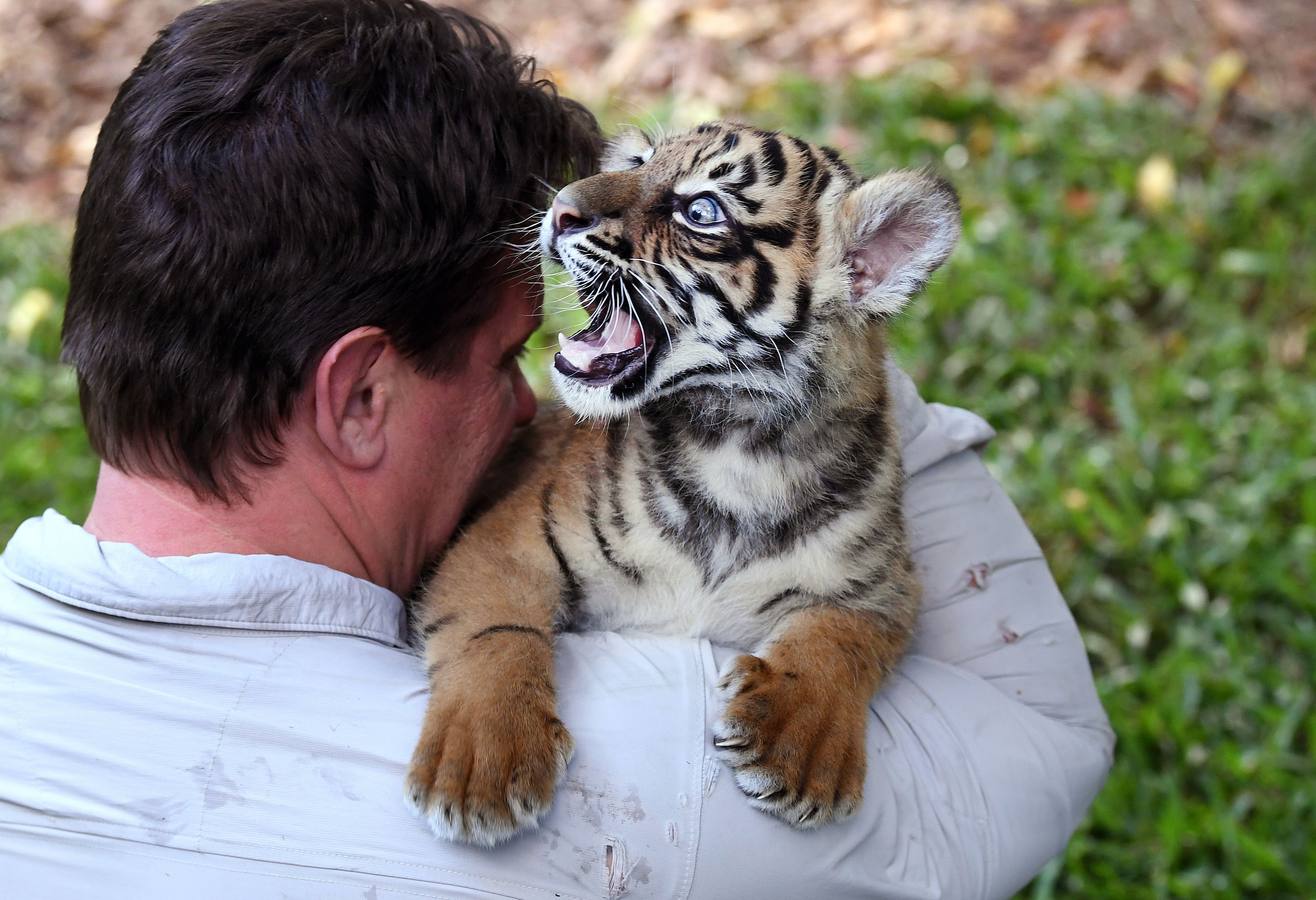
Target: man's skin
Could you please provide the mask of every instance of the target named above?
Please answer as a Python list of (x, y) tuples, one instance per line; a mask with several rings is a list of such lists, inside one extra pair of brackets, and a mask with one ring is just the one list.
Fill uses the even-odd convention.
[(514, 428), (532, 421), (537, 402), (518, 365), (518, 352), (539, 323), (543, 287), (526, 276), (510, 276), (488, 292), (495, 312), (469, 336), (467, 365), (455, 374), (432, 377), (418, 372), (377, 327), (358, 328), (338, 339), (317, 363), (296, 401), (292, 419), (282, 432), (283, 458), (273, 467), (247, 471), (251, 502), (200, 500), (183, 484), (132, 475), (103, 464), (85, 529), (102, 541), (130, 542), (152, 557), (218, 552), (281, 555), (334, 568), (405, 595), (414, 587), (426, 563), (448, 542), (489, 463), (507, 443)]

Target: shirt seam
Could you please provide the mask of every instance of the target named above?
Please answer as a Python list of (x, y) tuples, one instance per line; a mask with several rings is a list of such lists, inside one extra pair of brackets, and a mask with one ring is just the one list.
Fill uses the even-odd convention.
[[(291, 633), (298, 632), (335, 634), (361, 637), (399, 649), (405, 649), (410, 645), (399, 636), (393, 638), (380, 630), (319, 622), (256, 622), (234, 619), (218, 619), (196, 616), (180, 616), (139, 612), (102, 604), (67, 593), (68, 584), (57, 579), (48, 579), (46, 583), (17, 572), (0, 557), (0, 573), (18, 585), (67, 605), (97, 613), (126, 619), (164, 624), (221, 628), (239, 631), (263, 631), (279, 633)], [(250, 597), (235, 598), (233, 602), (254, 600)]]
[(698, 776), (694, 786), (692, 801), (693, 811), (689, 819), (694, 823), (686, 851), (683, 876), (676, 897), (680, 900), (686, 900), (693, 888), (693, 880), (697, 866), (698, 847), (700, 842), (705, 795), (704, 787), (708, 766), (722, 766), (721, 760), (709, 754), (707, 745), (708, 697), (708, 687), (709, 681), (707, 664), (711, 658), (711, 645), (705, 640), (695, 656), (697, 662), (698, 690), (697, 714), (693, 730), (697, 740)]
[[(552, 894), (565, 900), (588, 900), (583, 895), (568, 893), (557, 888), (546, 888), (520, 882), (473, 874), (462, 870), (403, 860), (386, 858), (384, 861), (391, 865), (446, 873), (532, 891), (538, 894)], [(379, 861), (379, 857), (362, 854), (349, 853), (333, 850), (320, 850), (309, 848), (296, 848), (298, 853), (372, 862)], [(267, 843), (244, 841), (228, 838), (216, 838), (213, 843), (220, 846), (227, 845), (265, 849), (283, 849)], [(210, 851), (200, 850), (205, 853)]]
[(205, 782), (201, 795), (201, 808), (198, 820), (196, 851), (203, 852), (201, 845), (205, 838), (205, 822), (208, 809), (207, 802), (216, 765), (227, 731), (228, 724), (234, 711), (238, 709), (251, 683), (258, 675), (263, 678), (291, 647), (301, 640), (301, 636), (295, 637), (266, 663), (262, 671), (250, 674), (244, 682), (234, 702), (223, 719), (207, 773)]

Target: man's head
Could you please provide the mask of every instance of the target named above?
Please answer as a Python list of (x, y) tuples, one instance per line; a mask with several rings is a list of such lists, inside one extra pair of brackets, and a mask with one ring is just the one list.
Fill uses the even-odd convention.
[[(383, 373), (393, 380), (390, 428), (404, 407), (413, 441), (440, 439), (454, 420), (467, 415), (493, 451), (532, 402), (508, 355), (524, 338), (538, 299), (525, 274), (509, 265), (499, 237), (543, 202), (545, 185), (588, 170), (598, 148), (592, 116), (534, 77), (532, 61), (513, 54), (502, 36), (472, 17), (412, 0), (222, 0), (185, 12), (161, 34), (121, 89), (102, 127), (78, 215), (64, 334), (64, 356), (78, 371), (84, 415), (93, 447), (116, 470), (185, 484), (201, 499), (247, 498), (253, 477), (285, 456), (289, 424), (300, 409), (337, 463), (365, 466), (372, 456), (370, 409)], [(400, 451), (397, 437), (383, 451), (396, 469)], [(455, 411), (426, 404), (456, 397)]]

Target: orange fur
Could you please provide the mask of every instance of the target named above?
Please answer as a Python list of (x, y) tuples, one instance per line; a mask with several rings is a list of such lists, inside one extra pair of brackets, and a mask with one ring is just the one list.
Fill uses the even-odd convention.
[[(726, 708), (714, 728), (714, 743), (753, 805), (803, 829), (846, 817), (862, 799), (868, 703), (909, 642), (920, 596), (900, 516), (901, 461), (884, 368), (886, 320), (947, 256), (958, 234), (957, 200), (950, 186), (924, 174), (894, 173), (864, 182), (833, 151), (742, 126), (711, 124), (652, 145), (631, 136), (612, 147), (600, 173), (564, 188), (543, 227), (544, 247), (572, 269), (591, 311), (592, 327), (563, 343), (586, 368), (558, 368), (555, 382), (575, 413), (608, 421), (602, 428), (576, 426), (563, 409), (543, 416), (508, 456), (490, 500), (451, 549), (418, 603), (416, 620), (433, 691), (407, 781), (408, 797), (441, 836), (490, 845), (534, 824), (547, 809), (571, 752), (571, 739), (557, 717), (551, 640), (559, 628), (602, 623), (697, 635), (757, 648), (733, 660), (719, 682)], [(641, 321), (638, 342), (615, 352), (602, 325), (616, 316), (626, 336)], [(628, 361), (611, 382), (590, 368), (604, 352)], [(692, 223), (691, 203), (715, 197), (714, 211)]]

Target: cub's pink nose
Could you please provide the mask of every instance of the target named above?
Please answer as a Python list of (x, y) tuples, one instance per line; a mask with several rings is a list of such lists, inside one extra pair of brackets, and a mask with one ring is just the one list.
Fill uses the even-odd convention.
[(598, 222), (598, 216), (585, 216), (576, 205), (559, 193), (552, 204), (551, 213), (555, 236), (586, 230)]

